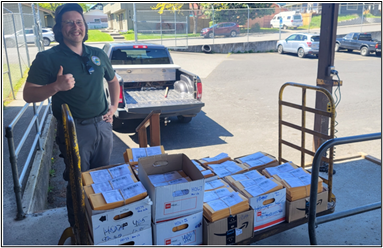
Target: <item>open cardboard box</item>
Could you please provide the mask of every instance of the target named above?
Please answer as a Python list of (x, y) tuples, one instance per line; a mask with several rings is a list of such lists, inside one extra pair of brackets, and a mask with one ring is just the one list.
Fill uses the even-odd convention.
[[(152, 211), (152, 218), (154, 223), (165, 221), (183, 216), (186, 216), (203, 210), (204, 185), (205, 181), (204, 177), (198, 169), (185, 154), (163, 154), (139, 159), (139, 179), (147, 190), (149, 195), (153, 202)], [(155, 174), (162, 174), (173, 171), (178, 171), (181, 170), (193, 181), (176, 184), (155, 187), (147, 176)]]

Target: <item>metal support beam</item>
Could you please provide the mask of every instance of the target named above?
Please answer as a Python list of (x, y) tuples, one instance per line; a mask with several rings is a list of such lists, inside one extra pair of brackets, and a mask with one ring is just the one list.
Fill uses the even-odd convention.
[[(333, 85), (332, 83), (332, 78), (330, 75), (329, 67), (334, 65), (335, 47), (338, 14), (339, 4), (331, 4), (324, 3), (322, 6), (321, 27), (320, 32), (320, 39), (318, 61), (317, 83), (319, 78), (325, 82), (331, 82), (319, 85), (318, 82), (316, 85), (327, 89), (331, 94)], [(316, 131), (324, 134), (328, 134), (329, 122), (328, 117), (322, 116), (315, 113), (314, 124), (314, 131)], [(328, 100), (324, 95), (317, 91), (316, 98), (315, 109), (323, 110), (326, 111)], [(325, 140), (314, 136), (313, 152), (315, 152)]]

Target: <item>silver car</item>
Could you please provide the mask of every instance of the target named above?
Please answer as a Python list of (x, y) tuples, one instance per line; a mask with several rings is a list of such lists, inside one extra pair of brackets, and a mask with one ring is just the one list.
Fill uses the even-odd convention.
[(297, 33), (289, 36), (287, 39), (278, 41), (276, 47), (279, 54), (285, 53), (297, 53), (298, 57), (302, 58), (306, 56), (308, 54), (312, 54), (316, 56), (319, 52), (319, 42), (320, 38), (318, 34), (302, 33)]
[[(49, 46), (51, 42), (55, 41), (54, 34), (51, 28), (42, 28), (42, 30), (43, 42), (44, 46)], [(25, 36), (28, 44), (29, 43), (35, 43), (35, 37), (34, 32), (32, 28), (25, 28)], [(7, 48), (8, 47), (15, 47), (16, 43), (15, 36), (15, 34), (11, 34), (9, 35), (4, 35), (5, 40)], [(23, 30), (20, 30), (16, 32), (17, 40), (18, 43), (23, 43), (24, 41), (24, 37)]]

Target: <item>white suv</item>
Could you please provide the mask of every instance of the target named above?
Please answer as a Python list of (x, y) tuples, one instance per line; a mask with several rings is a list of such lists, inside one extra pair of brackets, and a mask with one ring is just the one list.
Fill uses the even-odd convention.
[[(42, 28), (43, 42), (44, 46), (49, 46), (51, 42), (55, 41), (54, 34), (51, 28)], [(9, 35), (4, 35), (5, 40), (7, 48), (8, 47), (15, 47), (16, 43), (15, 37), (14, 33)], [(35, 43), (35, 36), (32, 28), (26, 28), (25, 30), (25, 34), (27, 42), (28, 43)], [(20, 30), (16, 32), (16, 34), (18, 43), (23, 43), (24, 41), (24, 37), (23, 30)]]

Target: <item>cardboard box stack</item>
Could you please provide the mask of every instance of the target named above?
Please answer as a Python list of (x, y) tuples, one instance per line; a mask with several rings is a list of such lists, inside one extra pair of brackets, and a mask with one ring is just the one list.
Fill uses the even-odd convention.
[(129, 164), (137, 178), (138, 178), (138, 159), (144, 157), (152, 156), (166, 153), (163, 146), (154, 146), (152, 147), (140, 148), (136, 148), (126, 149), (126, 150), (123, 154), (125, 162)]
[(149, 195), (153, 202), (152, 211), (153, 244), (157, 245), (197, 245), (202, 243), (203, 194), (204, 190), (204, 177), (200, 171), (185, 154), (174, 154), (172, 155), (164, 154), (152, 156), (140, 158), (138, 162), (138, 177), (147, 190)]
[[(307, 171), (291, 162), (280, 165), (276, 167), (264, 169), (263, 173), (268, 176), (270, 176), (281, 182), (286, 189), (286, 221), (291, 222), (303, 218), (307, 217), (308, 209), (308, 205), (311, 187), (311, 174)], [(318, 184), (317, 209), (317, 213), (327, 210), (327, 205), (328, 199), (327, 197), (328, 193), (323, 184), (323, 180), (320, 178), (318, 178)]]
[(203, 206), (204, 210), (203, 214), (204, 214), (204, 245), (227, 245), (236, 243), (251, 237), (253, 232), (253, 210), (249, 209), (248, 199), (240, 193), (235, 191), (227, 182), (215, 176), (214, 178), (209, 178), (205, 183), (204, 204)]
[(235, 175), (228, 176), (223, 179), (242, 193), (249, 199), (249, 203), (252, 209), (254, 209), (254, 232), (258, 231), (283, 222), (285, 221), (286, 190), (281, 183), (274, 179), (267, 178), (255, 170), (252, 170), (247, 172)]
[(234, 159), (234, 161), (244, 164), (248, 169), (249, 170), (258, 170), (260, 173), (264, 168), (269, 167), (273, 167), (278, 165), (279, 164), (276, 158), (273, 156), (264, 152), (260, 151), (252, 154), (240, 157)]
[[(82, 173), (83, 190), (86, 196), (85, 198), (86, 216), (88, 220), (91, 240), (96, 245), (121, 244), (128, 243), (133, 240), (137, 244), (142, 244), (152, 245), (151, 239), (141, 241), (139, 237), (151, 232), (150, 218), (151, 214), (151, 210), (150, 206), (152, 203), (146, 190), (140, 182), (138, 182), (128, 164), (114, 165), (106, 166), (91, 170)], [(134, 223), (130, 226), (128, 223)]]

